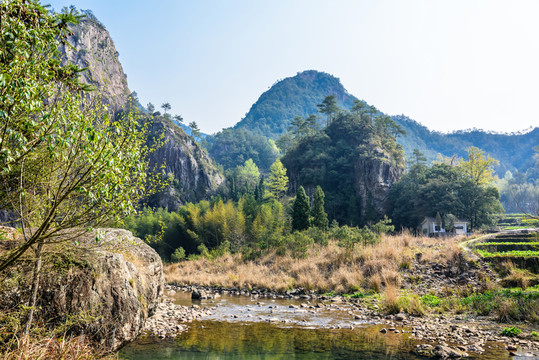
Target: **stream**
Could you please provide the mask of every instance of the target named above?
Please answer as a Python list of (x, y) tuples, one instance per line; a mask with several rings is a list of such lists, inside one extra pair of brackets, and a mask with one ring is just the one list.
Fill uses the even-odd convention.
[[(417, 359), (425, 359), (411, 352), (419, 342), (409, 337), (406, 326), (399, 325), (396, 329), (399, 333), (393, 331), (383, 334), (379, 330), (389, 326), (363, 320), (353, 320), (351, 304), (344, 303), (318, 309), (313, 302), (313, 309), (305, 305), (305, 301), (278, 299), (258, 299), (241, 296), (223, 296), (217, 299), (197, 301), (191, 299), (190, 293), (179, 292), (174, 295), (175, 303), (186, 306), (197, 305), (213, 309), (211, 314), (189, 324), (188, 329), (174, 338), (161, 339), (154, 337), (142, 336), (121, 350), (119, 354), (121, 359), (132, 360), (155, 359), (390, 359), (394, 360)], [(503, 360), (511, 358), (501, 344), (491, 343), (483, 354), (469, 357), (473, 359)]]

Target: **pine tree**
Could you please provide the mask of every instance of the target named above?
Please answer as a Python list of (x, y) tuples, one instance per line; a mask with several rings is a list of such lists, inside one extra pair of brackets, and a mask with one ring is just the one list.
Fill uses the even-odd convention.
[(260, 178), (259, 183), (255, 191), (255, 200), (260, 201), (262, 201), (264, 197), (265, 191), (265, 178), (263, 174)]
[(324, 208), (324, 200), (325, 196), (323, 191), (321, 187), (317, 186), (315, 191), (314, 198), (312, 213), (313, 219), (313, 226), (317, 227), (323, 230), (327, 230), (329, 222), (327, 215)]
[(271, 165), (270, 170), (270, 174), (267, 181), (266, 185), (268, 188), (268, 197), (272, 198), (279, 199), (285, 194), (288, 188), (288, 178), (286, 175), (286, 169), (283, 165), (281, 161), (278, 159)]
[(337, 102), (335, 95), (330, 95), (325, 97), (322, 103), (317, 105), (318, 109), (319, 107), (319, 112), (323, 114), (326, 114), (327, 118), (326, 122), (326, 126), (329, 126), (335, 114), (337, 114), (341, 109), (338, 107)]
[(300, 186), (297, 192), (295, 200), (293, 204), (292, 215), (292, 230), (299, 230), (299, 231), (307, 229), (310, 225), (309, 221), (310, 209), (309, 200), (305, 192), (304, 187)]

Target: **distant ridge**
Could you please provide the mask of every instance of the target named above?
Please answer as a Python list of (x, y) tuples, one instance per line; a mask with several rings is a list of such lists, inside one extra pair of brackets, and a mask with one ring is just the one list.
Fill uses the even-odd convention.
[[(518, 132), (506, 133), (475, 129), (461, 130), (445, 133), (431, 130), (418, 122), (403, 115), (395, 115), (391, 118), (407, 132), (407, 136), (399, 137), (398, 141), (403, 147), (409, 159), (415, 147), (425, 154), (429, 161), (435, 160), (440, 154), (444, 156), (465, 156), (467, 147), (475, 146), (483, 150), (501, 162), (496, 168), (496, 172), (502, 177), (506, 171), (525, 171), (528, 167), (533, 166), (533, 147), (539, 145), (539, 128), (530, 128)], [(332, 75), (314, 70), (301, 71), (294, 76), (278, 81), (269, 89), (260, 96), (243, 119), (235, 125), (234, 129), (241, 128), (274, 139), (286, 132), (294, 116), (300, 116), (304, 117), (310, 114), (318, 114), (317, 106), (327, 95), (335, 95), (339, 106), (344, 109), (349, 109), (357, 98), (348, 92), (343, 86), (338, 78)]]

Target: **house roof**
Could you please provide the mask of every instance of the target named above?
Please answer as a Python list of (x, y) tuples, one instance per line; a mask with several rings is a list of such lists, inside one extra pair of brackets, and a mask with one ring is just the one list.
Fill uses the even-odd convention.
[[(435, 223), (436, 221), (437, 220), (433, 217), (425, 217), (421, 224), (425, 224), (423, 223), (428, 222)], [(454, 222), (457, 223), (467, 223), (467, 220), (458, 219)]]

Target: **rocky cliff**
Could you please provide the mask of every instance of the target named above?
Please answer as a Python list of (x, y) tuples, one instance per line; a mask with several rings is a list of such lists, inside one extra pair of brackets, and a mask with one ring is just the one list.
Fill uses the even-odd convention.
[[(290, 195), (294, 195), (300, 184), (304, 187), (308, 195), (312, 196), (317, 185), (321, 186), (326, 196), (325, 208), (330, 218), (336, 220), (341, 224), (360, 225), (375, 222), (387, 212), (387, 197), (391, 186), (398, 181), (404, 170), (404, 153), (391, 134), (381, 128), (377, 130), (371, 122), (350, 113), (342, 113), (328, 127), (314, 135), (306, 136), (291, 148), (282, 159), (283, 164), (287, 169), (290, 181)], [(376, 121), (381, 124), (381, 118)]]
[[(150, 133), (154, 136), (164, 133), (165, 145), (151, 155), (150, 163), (159, 167), (164, 164), (164, 169), (159, 169), (172, 179), (167, 187), (149, 199), (148, 205), (155, 207), (167, 207), (171, 210), (176, 210), (178, 206), (188, 201), (195, 202), (209, 197), (223, 181), (223, 177), (216, 169), (211, 160), (202, 148), (178, 126), (161, 116), (154, 116)], [(69, 40), (73, 48), (63, 47), (59, 50), (64, 54), (64, 60), (88, 69), (81, 73), (82, 81), (96, 88), (96, 94), (100, 94), (106, 103), (112, 106), (113, 110), (119, 110), (126, 106), (131, 94), (127, 84), (127, 77), (123, 70), (118, 57), (118, 53), (108, 31), (95, 17), (90, 10), (81, 10), (87, 16), (77, 25), (71, 27), (72, 35)], [(152, 140), (148, 139), (150, 146)]]
[(86, 83), (93, 86), (98, 94), (102, 95), (105, 102), (111, 105), (116, 110), (125, 105), (130, 94), (127, 82), (127, 76), (124, 72), (118, 57), (118, 53), (109, 33), (104, 26), (95, 17), (89, 10), (83, 10), (82, 12), (87, 16), (78, 24), (70, 27), (73, 34), (69, 39), (70, 47), (61, 47), (60, 50), (64, 55), (64, 61), (67, 61), (87, 70), (81, 73), (81, 80)]
[(389, 161), (377, 160), (358, 159), (354, 164), (354, 187), (356, 195), (359, 200), (360, 218), (365, 219), (372, 215), (368, 213), (371, 211), (378, 216), (387, 213), (387, 200), (390, 187), (399, 179), (403, 172), (399, 167), (391, 165)]
[[(104, 349), (113, 351), (136, 338), (142, 331), (146, 320), (155, 310), (164, 290), (163, 266), (160, 258), (156, 252), (128, 231), (117, 229), (103, 229), (77, 238), (76, 246), (72, 241), (58, 245), (49, 245), (45, 247), (43, 275), (40, 285), (38, 300), (37, 323), (57, 329), (64, 329), (68, 335), (86, 334)], [(31, 267), (21, 263), (3, 280), (13, 283), (13, 278), (18, 280), (20, 287), (11, 287), (0, 295), (0, 309), (12, 309), (28, 300), (30, 288), (29, 283), (31, 276)]]
[(173, 122), (162, 117), (154, 117), (150, 133), (155, 134), (164, 134), (164, 144), (150, 155), (150, 167), (159, 169), (169, 179), (169, 183), (163, 190), (152, 196), (149, 200), (149, 205), (153, 207), (166, 207), (172, 211), (177, 210), (179, 206), (187, 202), (195, 202), (209, 197), (219, 186), (224, 181), (224, 177), (215, 167), (205, 150)]

